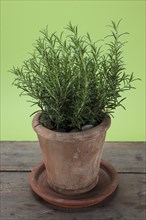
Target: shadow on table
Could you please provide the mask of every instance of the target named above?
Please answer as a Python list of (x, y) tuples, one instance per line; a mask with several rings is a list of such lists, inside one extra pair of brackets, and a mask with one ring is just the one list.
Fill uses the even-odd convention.
[(104, 207), (109, 206), (110, 203), (115, 197), (118, 192), (118, 188), (117, 188), (114, 193), (103, 201), (98, 204), (99, 205), (94, 205), (89, 207), (79, 208), (65, 208), (53, 205), (49, 203), (48, 203), (41, 198), (37, 195), (31, 190), (33, 196), (37, 201), (38, 202), (42, 204), (45, 208), (53, 209), (55, 211), (65, 212), (69, 213), (78, 212), (89, 212), (94, 210), (100, 208)]

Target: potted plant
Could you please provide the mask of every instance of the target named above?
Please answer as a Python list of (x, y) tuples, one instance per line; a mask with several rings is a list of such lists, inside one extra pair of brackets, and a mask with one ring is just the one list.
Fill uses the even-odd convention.
[(11, 71), (16, 77), (13, 84), (24, 91), (20, 94), (31, 96), (33, 105), (37, 105), (39, 109), (33, 119), (32, 125), (38, 137), (42, 152), (47, 174), (48, 185), (58, 192), (69, 195), (77, 195), (91, 190), (98, 183), (98, 176), (102, 153), (106, 132), (110, 125), (111, 121), (110, 117), (116, 108), (120, 106), (124, 108), (122, 104), (125, 98), (121, 96), (124, 91), (132, 89), (132, 84), (135, 79), (133, 73), (128, 75), (125, 71), (125, 65), (122, 56), (122, 49), (125, 43), (121, 41), (122, 36), (128, 33), (119, 33), (118, 29), (120, 22), (116, 23), (112, 21), (110, 27), (112, 29), (109, 35), (104, 40), (103, 48), (105, 52), (102, 51), (97, 42), (92, 41), (89, 33), (83, 36), (79, 35), (77, 26), (73, 26), (70, 22), (65, 29), (68, 33), (65, 36), (63, 32), (59, 35), (55, 32), (50, 35), (48, 33), (48, 29), (41, 31), (42, 35), (34, 44), (35, 50), (31, 57), (23, 63), (22, 68), (17, 68), (13, 67)]

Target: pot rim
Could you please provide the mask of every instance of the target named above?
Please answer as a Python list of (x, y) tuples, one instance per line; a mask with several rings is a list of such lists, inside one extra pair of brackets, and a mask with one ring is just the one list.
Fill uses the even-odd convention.
[(111, 117), (107, 114), (103, 120), (100, 124), (94, 127), (89, 129), (89, 130), (73, 132), (62, 132), (51, 130), (45, 127), (41, 124), (39, 122), (39, 118), (41, 114), (41, 110), (40, 112), (36, 113), (34, 117), (33, 118), (32, 122), (32, 126), (34, 130), (37, 134), (38, 135), (50, 140), (55, 140), (68, 142), (67, 140), (73, 141), (78, 139), (80, 141), (85, 140), (87, 137), (88, 141), (89, 139), (97, 136), (97, 133), (101, 134), (107, 131), (111, 124)]

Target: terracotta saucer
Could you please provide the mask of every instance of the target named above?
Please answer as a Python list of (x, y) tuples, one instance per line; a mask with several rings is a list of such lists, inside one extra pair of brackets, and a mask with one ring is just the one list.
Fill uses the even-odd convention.
[(63, 195), (57, 192), (56, 192), (48, 185), (46, 175), (46, 171), (44, 163), (42, 162), (35, 167), (30, 174), (30, 183), (33, 191), (39, 196), (47, 202), (53, 205), (66, 208), (80, 208), (87, 207), (98, 204), (108, 198), (114, 192), (118, 185), (119, 180), (118, 175), (115, 169), (107, 162), (102, 160), (100, 165), (99, 178), (98, 184), (90, 191), (86, 193), (80, 194), (82, 195), (69, 196)]

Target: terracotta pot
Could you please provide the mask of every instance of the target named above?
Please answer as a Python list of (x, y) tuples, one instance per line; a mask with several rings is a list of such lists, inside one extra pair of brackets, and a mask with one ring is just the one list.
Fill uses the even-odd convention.
[(39, 118), (41, 113), (38, 113), (34, 116), (32, 124), (33, 128), (37, 134), (42, 152), (47, 174), (47, 180), (49, 185), (56, 191), (66, 195), (75, 195), (80, 194), (86, 192), (90, 190), (97, 184), (98, 180), (98, 175), (99, 169), (102, 153), (103, 145), (107, 129), (110, 127), (111, 120), (109, 116), (106, 116), (104, 120), (97, 126), (88, 130), (79, 132), (65, 132), (67, 133), (52, 131), (39, 124)]

